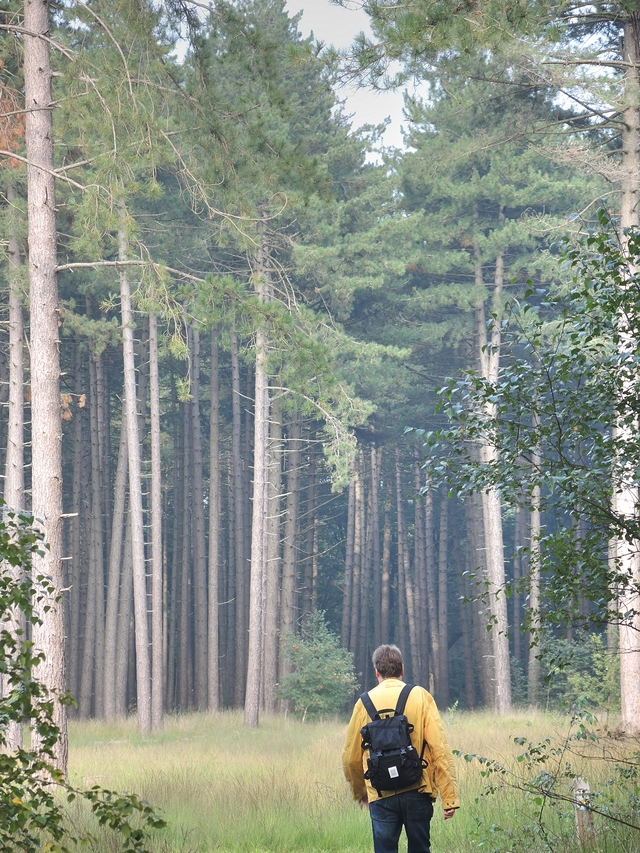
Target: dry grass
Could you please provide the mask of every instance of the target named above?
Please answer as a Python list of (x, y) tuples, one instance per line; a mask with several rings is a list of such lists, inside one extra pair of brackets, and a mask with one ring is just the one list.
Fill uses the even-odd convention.
[[(280, 717), (264, 718), (258, 730), (244, 730), (240, 714), (228, 711), (216, 717), (201, 714), (167, 717), (164, 731), (143, 742), (137, 734), (134, 719), (111, 727), (96, 722), (72, 724), (70, 772), (74, 781), (133, 791), (164, 810), (170, 827), (154, 840), (154, 850), (170, 853), (220, 850), (247, 853), (365, 853), (371, 850), (369, 816), (350, 801), (339, 763), (346, 722), (334, 720), (304, 724)], [(438, 806), (433, 824), (433, 845), (435, 853), (468, 853), (475, 851), (571, 851), (573, 835), (572, 812), (566, 809), (565, 817), (550, 816), (551, 847), (530, 824), (532, 802), (522, 792), (507, 785), (491, 798), (477, 800), (488, 780), (478, 775), (483, 765), (457, 758), (462, 807), (454, 819), (443, 823)], [(453, 711), (442, 714), (451, 747), (461, 753), (490, 757), (521, 769), (514, 759), (524, 748), (513, 741), (520, 736), (535, 744), (549, 737), (560, 744), (567, 731), (568, 719), (538, 712), (520, 712), (501, 719), (488, 712), (470, 714)], [(627, 853), (636, 848), (613, 846), (610, 832), (600, 850), (610, 853)], [(592, 761), (587, 768), (593, 778)]]

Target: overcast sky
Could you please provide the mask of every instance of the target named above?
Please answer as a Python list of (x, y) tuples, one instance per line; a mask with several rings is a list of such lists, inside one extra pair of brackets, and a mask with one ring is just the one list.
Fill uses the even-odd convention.
[[(369, 32), (367, 14), (359, 8), (357, 0), (353, 2), (351, 10), (338, 6), (328, 0), (287, 0), (287, 7), (290, 14), (303, 13), (299, 25), (300, 32), (306, 37), (312, 32), (318, 40), (340, 47), (348, 47), (356, 34), (362, 31)], [(347, 98), (346, 109), (348, 114), (353, 114), (353, 126), (358, 127), (364, 124), (378, 124), (389, 116), (392, 121), (385, 134), (383, 142), (387, 145), (402, 146), (401, 126), (403, 98), (401, 92), (388, 92), (380, 93), (365, 89), (341, 89), (337, 95), (342, 99)]]

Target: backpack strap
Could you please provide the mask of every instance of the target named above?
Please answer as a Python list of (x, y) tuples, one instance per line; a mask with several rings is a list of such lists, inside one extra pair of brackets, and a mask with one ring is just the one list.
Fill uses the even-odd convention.
[(395, 714), (399, 715), (403, 714), (407, 699), (410, 693), (414, 686), (413, 684), (405, 684), (400, 693), (398, 699), (397, 704), (395, 710)]
[(367, 692), (364, 692), (360, 697), (364, 707), (372, 721), (378, 717), (378, 712), (375, 707)]

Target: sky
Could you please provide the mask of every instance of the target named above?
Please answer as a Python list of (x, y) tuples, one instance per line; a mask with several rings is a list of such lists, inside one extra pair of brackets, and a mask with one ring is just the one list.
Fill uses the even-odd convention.
[[(349, 9), (336, 5), (328, 0), (287, 0), (287, 9), (291, 15), (303, 12), (298, 26), (302, 36), (307, 37), (312, 31), (316, 39), (338, 47), (348, 47), (357, 33), (363, 31), (370, 33), (367, 15), (359, 6), (358, 0), (353, 0)], [(352, 123), (355, 128), (367, 124), (380, 124), (386, 117), (391, 117), (391, 123), (385, 132), (383, 139), (384, 145), (402, 147), (403, 143), (401, 131), (403, 99), (401, 92), (377, 92), (364, 88), (351, 87), (339, 90), (337, 94), (341, 100), (346, 99), (346, 113), (353, 116)]]

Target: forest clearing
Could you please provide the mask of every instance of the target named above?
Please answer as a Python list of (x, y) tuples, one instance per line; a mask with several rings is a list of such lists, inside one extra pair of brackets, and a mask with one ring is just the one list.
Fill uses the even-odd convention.
[[(334, 719), (309, 723), (278, 716), (265, 718), (258, 729), (246, 730), (239, 712), (224, 712), (218, 715), (194, 714), (167, 716), (164, 732), (142, 740), (132, 719), (111, 726), (95, 721), (73, 723), (70, 728), (70, 775), (74, 782), (134, 791), (163, 809), (168, 828), (153, 833), (150, 840), (153, 853), (204, 853), (210, 851), (250, 853), (367, 853), (371, 850), (371, 829), (368, 815), (351, 800), (342, 773), (340, 758), (347, 720)], [(547, 799), (543, 805), (535, 803), (533, 794), (507, 786), (478, 801), (489, 780), (480, 776), (481, 765), (458, 756), (455, 766), (459, 775), (462, 806), (452, 821), (443, 822), (441, 803), (436, 804), (432, 828), (434, 850), (458, 853), (487, 850), (503, 853), (533, 853), (551, 849), (563, 853), (579, 851), (572, 805), (561, 802), (557, 810)], [(445, 711), (442, 717), (453, 750), (498, 759), (512, 770), (520, 768), (522, 785), (528, 774), (513, 757), (525, 751), (514, 739), (523, 737), (535, 745), (550, 737), (554, 746), (562, 746), (570, 730), (569, 716), (524, 709), (499, 718), (488, 712)], [(605, 784), (612, 774), (612, 765), (601, 758), (610, 749), (601, 747), (598, 760), (583, 758), (584, 742), (576, 741), (572, 751), (551, 758), (545, 768), (550, 774), (570, 763), (574, 772), (587, 778), (593, 791), (603, 791), (600, 807), (611, 794), (619, 805), (626, 794)], [(599, 853), (637, 850), (633, 832), (596, 816), (597, 843), (588, 849)], [(571, 780), (559, 778), (554, 787), (558, 796), (570, 794)]]
[[(577, 844), (636, 853), (640, 808), (640, 13), (637, 2), (578, 4), (540, 0), (368, 0), (360, 5), (370, 27), (342, 49), (301, 34), (299, 13), (283, 0), (1, 0), (0, 19), (0, 850), (67, 853), (70, 830), (49, 781), (119, 834), (121, 850), (144, 852), (148, 829), (158, 852), (216, 849), (251, 851), (366, 850), (365, 816), (346, 801), (338, 764), (341, 724), (332, 722), (370, 681), (373, 649), (388, 642), (401, 647), (407, 681), (424, 686), (449, 720), (462, 783), (464, 810), (438, 829), (440, 849), (569, 853)], [(341, 96), (345, 86), (404, 91), (406, 131), (402, 148), (384, 147), (383, 123), (355, 127)], [(168, 829), (151, 807), (109, 788), (139, 791), (167, 813)], [(583, 712), (586, 707), (608, 708), (615, 736)], [(475, 805), (484, 784), (498, 790)]]

